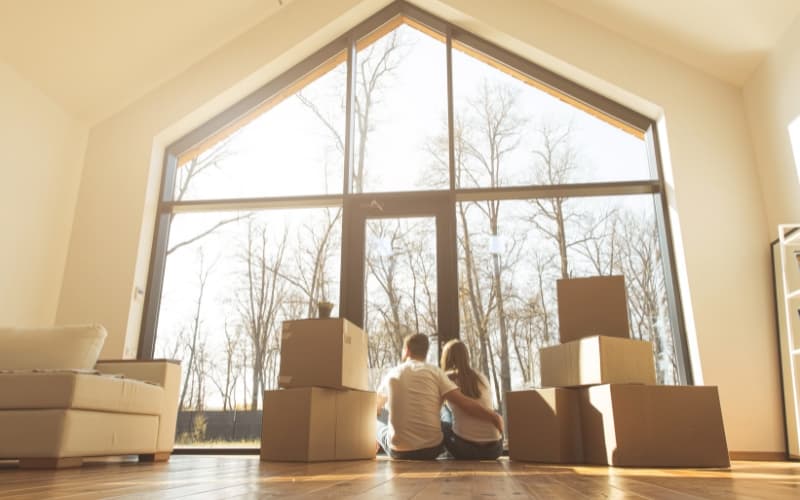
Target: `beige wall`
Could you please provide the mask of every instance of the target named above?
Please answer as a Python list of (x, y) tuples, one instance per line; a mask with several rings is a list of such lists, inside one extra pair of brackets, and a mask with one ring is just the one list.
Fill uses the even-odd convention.
[(745, 84), (743, 94), (750, 126), (750, 132), (757, 156), (761, 187), (766, 206), (770, 235), (774, 239), (777, 235), (777, 225), (783, 223), (800, 223), (800, 183), (787, 129), (790, 122), (800, 116), (800, 18), (798, 18), (782, 37), (778, 45)]
[[(772, 320), (766, 220), (740, 90), (540, 1), (441, 0), (424, 2), (424, 7), (528, 58), (543, 64), (660, 120), (668, 164), (671, 213), (681, 218), (672, 222), (684, 244), (679, 261), (690, 328), (690, 341), (703, 364), (695, 363), (696, 379), (719, 386), (731, 450), (772, 451), (784, 449), (776, 352)], [(91, 133), (58, 316), (59, 321), (98, 320), (108, 326), (110, 334), (103, 356), (134, 356), (143, 300), (134, 291), (145, 284), (163, 146), (301, 58), (388, 2), (348, 0), (327, 1), (295, 0), (271, 18), (110, 119), (96, 126)]]
[(80, 178), (86, 141), (86, 127), (70, 118), (64, 111), (7, 65), (0, 62), (0, 156), (2, 179), (0, 183), (0, 226), (3, 232), (3, 242), (0, 246), (0, 325), (32, 326), (52, 324), (55, 318)]

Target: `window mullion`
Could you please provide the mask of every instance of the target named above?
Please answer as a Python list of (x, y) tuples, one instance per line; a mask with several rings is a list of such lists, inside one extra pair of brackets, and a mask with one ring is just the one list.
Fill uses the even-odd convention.
[(345, 122), (345, 145), (344, 158), (343, 189), (342, 193), (346, 195), (350, 193), (352, 186), (352, 174), (354, 154), (353, 148), (355, 119), (355, 102), (356, 42), (355, 38), (348, 38), (347, 55), (346, 99)]
[(455, 128), (454, 119), (453, 73), (452, 70), (452, 31), (448, 26), (446, 36), (446, 64), (447, 102), (448, 136), (449, 160), (449, 184), (451, 192), (456, 189), (455, 143), (454, 132)]

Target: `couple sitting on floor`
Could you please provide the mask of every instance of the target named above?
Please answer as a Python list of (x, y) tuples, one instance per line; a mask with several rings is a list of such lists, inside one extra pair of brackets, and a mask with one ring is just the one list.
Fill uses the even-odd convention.
[(419, 460), (433, 460), (446, 450), (456, 459), (495, 460), (503, 452), (503, 419), (491, 409), (491, 396), (486, 378), (470, 367), (466, 346), (460, 340), (451, 340), (444, 347), (441, 359), (441, 369), (425, 362), (429, 344), (427, 336), (413, 333), (404, 339), (402, 363), (389, 371), (378, 389), (378, 412), (377, 441), (389, 457), (400, 459)]

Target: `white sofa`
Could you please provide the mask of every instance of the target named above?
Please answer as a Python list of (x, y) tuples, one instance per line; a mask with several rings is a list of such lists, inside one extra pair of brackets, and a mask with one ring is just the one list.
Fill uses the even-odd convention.
[(166, 461), (173, 449), (180, 381), (180, 364), (175, 361), (162, 360), (142, 361), (96, 361), (107, 333), (101, 325), (89, 325), (38, 329), (0, 329), (0, 459), (18, 460), (22, 468), (56, 468), (80, 466), (83, 458), (119, 455), (139, 455), (140, 461)]

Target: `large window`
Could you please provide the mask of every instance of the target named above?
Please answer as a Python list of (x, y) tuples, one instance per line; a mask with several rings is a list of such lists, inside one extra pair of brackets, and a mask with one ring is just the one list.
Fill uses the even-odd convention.
[(368, 333), (371, 385), (376, 386), (385, 370), (399, 361), (402, 336), (418, 332), (428, 335), (433, 345), (428, 361), (436, 362), (439, 343), (458, 336), (468, 344), (474, 365), (487, 375), (498, 410), (504, 407), (505, 391), (539, 385), (539, 349), (558, 342), (556, 279), (621, 273), (626, 279), (632, 337), (651, 340), (660, 384), (688, 383), (679, 306), (674, 281), (654, 126), (650, 120), (400, 1), (390, 6), (168, 148), (139, 356), (179, 358), (183, 366), (178, 434), (179, 446), (258, 446), (262, 392), (276, 387), (280, 358), (280, 327), (283, 320), (315, 317), (319, 300), (335, 302), (334, 313), (363, 326)]

